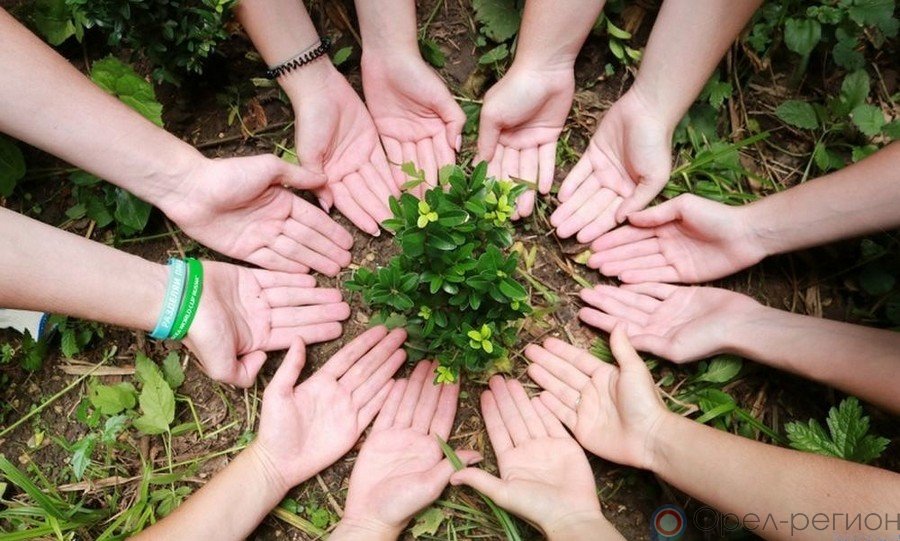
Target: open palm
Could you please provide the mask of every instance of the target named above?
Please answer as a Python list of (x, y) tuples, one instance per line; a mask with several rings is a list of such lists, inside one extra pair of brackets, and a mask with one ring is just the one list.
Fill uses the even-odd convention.
[(204, 285), (198, 312), (185, 341), (208, 375), (216, 380), (245, 387), (252, 385), (256, 375), (266, 358), (265, 352), (287, 348), (298, 335), (308, 344), (335, 339), (340, 336), (342, 328), (340, 322), (349, 316), (349, 306), (342, 301), (339, 290), (315, 287), (315, 281), (311, 276), (253, 269), (218, 262), (204, 261)]
[(649, 281), (695, 283), (716, 279), (731, 274), (756, 263), (765, 256), (765, 252), (751, 236), (751, 229), (746, 222), (744, 209), (713, 202), (694, 195), (686, 194), (652, 208), (633, 214), (629, 218), (630, 225), (608, 233), (597, 239), (591, 246), (593, 253), (587, 264), (607, 276), (616, 276), (624, 282), (633, 283)]
[(581, 308), (579, 316), (584, 322), (610, 333), (616, 325), (623, 324), (630, 340), (637, 349), (655, 354), (678, 363), (693, 361), (724, 352), (729, 343), (728, 335), (737, 321), (761, 305), (749, 297), (723, 289), (707, 287), (688, 287), (657, 283), (641, 283), (617, 287), (602, 285), (581, 291), (581, 298), (592, 307)]
[[(489, 175), (505, 179), (519, 179), (533, 184), (543, 194), (549, 193), (554, 177), (557, 142), (572, 104), (575, 85), (573, 69), (554, 71), (525, 69), (514, 65), (501, 80), (486, 93), (480, 117), (478, 141), (478, 159), (489, 161)], [(533, 210), (536, 190), (530, 189), (519, 197), (514, 219), (530, 215)]]
[(307, 168), (325, 173), (328, 185), (315, 191), (326, 209), (333, 203), (354, 225), (372, 235), (379, 235), (379, 224), (391, 215), (388, 205), (390, 195), (399, 196), (399, 190), (392, 176), (372, 119), (364, 104), (343, 76), (331, 67), (321, 84), (308, 89), (301, 98), (293, 101), (297, 121), (296, 134), (296, 147), (299, 160)]
[(582, 156), (563, 181), (558, 196), (561, 204), (551, 217), (551, 222), (557, 229), (557, 234), (565, 239), (575, 234), (580, 243), (589, 243), (622, 222), (629, 213), (643, 209), (662, 189), (668, 180), (671, 169), (671, 134), (660, 117), (635, 92), (631, 91), (624, 95), (606, 112)]
[[(408, 58), (401, 62), (392, 63), (386, 58), (364, 54), (361, 63), (366, 104), (380, 136), (397, 185), (401, 186), (408, 180), (399, 168), (403, 163), (413, 162), (417, 168), (423, 170), (428, 184), (435, 187), (440, 168), (455, 163), (455, 157), (461, 143), (461, 135), (466, 117), (437, 73), (420, 58)], [(426, 186), (420, 186), (414, 191), (421, 196)]]

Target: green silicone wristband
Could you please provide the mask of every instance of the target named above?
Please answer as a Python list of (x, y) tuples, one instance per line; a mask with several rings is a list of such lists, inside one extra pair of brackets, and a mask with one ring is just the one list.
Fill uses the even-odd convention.
[(183, 298), (170, 335), (168, 339), (177, 340), (181, 340), (187, 334), (199, 307), (200, 299), (203, 287), (203, 268), (201, 262), (193, 258), (187, 258), (186, 260), (188, 271)]

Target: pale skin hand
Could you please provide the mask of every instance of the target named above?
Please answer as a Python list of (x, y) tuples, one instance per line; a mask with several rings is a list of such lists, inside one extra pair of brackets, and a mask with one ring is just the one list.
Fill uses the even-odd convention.
[(541, 402), (572, 431), (579, 443), (592, 453), (617, 463), (648, 469), (652, 461), (651, 450), (646, 446), (664, 417), (668, 412), (657, 393), (650, 373), (629, 342), (622, 325), (613, 330), (610, 342), (612, 351), (620, 367), (602, 362), (588, 352), (554, 338), (546, 339), (542, 347), (532, 344), (526, 348), (525, 355), (532, 363), (528, 368), (528, 375), (545, 390), (540, 396)]
[[(11, 105), (0, 109), (0, 130), (42, 149), (119, 186), (163, 210), (183, 231), (220, 253), (274, 270), (298, 272), (311, 268), (333, 275), (349, 263), (350, 234), (324, 215), (314, 215), (311, 206), (281, 185), (304, 189), (323, 185), (325, 176), (282, 162), (273, 156), (209, 160), (187, 144), (148, 121), (113, 96), (108, 95), (6, 13), (0, 9), (0, 33), (5, 37), (0, 56), (0, 69), (14, 76), (0, 90), (0, 103)], [(58, 100), (58, 88), (66, 88), (67, 100)]]
[[(400, 193), (392, 175), (372, 119), (361, 100), (346, 80), (331, 64), (328, 58), (321, 58), (279, 78), (279, 82), (291, 101), (297, 121), (296, 146), (298, 157), (303, 166), (326, 175), (327, 186), (316, 191), (322, 205), (328, 210), (333, 204), (356, 226), (372, 235), (379, 235), (379, 223), (390, 216), (388, 198)], [(280, 64), (317, 42), (318, 35), (302, 3), (298, 0), (243, 0), (236, 9), (236, 14), (262, 56), (270, 66)]]
[(732, 274), (756, 263), (765, 257), (765, 251), (750, 227), (748, 207), (731, 207), (686, 193), (660, 205), (629, 215), (630, 225), (617, 229), (598, 238), (591, 246), (593, 254), (587, 264), (607, 276), (614, 276), (627, 283), (652, 282), (672, 282), (695, 283), (711, 280)]
[(596, 539), (599, 532), (605, 532), (603, 539), (621, 538), (602, 514), (591, 469), (584, 452), (542, 402), (536, 398), (529, 399), (520, 382), (496, 376), (489, 381), (490, 388), (481, 395), (481, 408), (489, 438), (497, 458), (500, 475), (499, 479), (478, 468), (467, 468), (453, 474), (450, 484), (471, 486), (491, 498), (494, 502), (538, 526), (549, 539)]
[(618, 287), (602, 285), (580, 291), (580, 296), (590, 307), (581, 308), (578, 315), (583, 322), (609, 333), (618, 325), (623, 325), (630, 341), (637, 349), (655, 354), (677, 363), (694, 361), (727, 351), (729, 342), (728, 333), (745, 315), (762, 306), (750, 297), (722, 289), (705, 287), (680, 287), (658, 283), (640, 283)]
[(256, 440), (221, 472), (173, 513), (138, 536), (142, 540), (219, 539), (225, 541), (245, 539), (292, 487), (305, 481), (330, 465), (348, 451), (382, 406), (393, 384), (392, 375), (406, 357), (398, 347), (406, 335), (401, 330), (390, 334), (381, 326), (365, 333), (334, 355), (319, 371), (297, 386), (297, 380), (305, 364), (305, 344), (297, 337), (263, 394), (259, 432)]
[(246, 268), (218, 262), (204, 261), (204, 287), (197, 315), (184, 342), (197, 357), (205, 372), (215, 380), (243, 387), (251, 386), (266, 359), (266, 351), (286, 349), (297, 335), (309, 344), (332, 340), (340, 336), (342, 329), (341, 322), (349, 316), (350, 310), (337, 289), (315, 287), (315, 281), (310, 275), (285, 273)]
[(554, 178), (557, 142), (572, 104), (575, 86), (574, 63), (578, 53), (605, 2), (529, 0), (525, 5), (515, 60), (506, 75), (486, 93), (480, 118), (477, 161), (484, 160), (489, 162), (488, 174), (505, 179), (516, 179), (533, 184), (532, 188), (519, 197), (513, 219), (530, 216), (535, 204), (535, 187), (542, 195), (550, 192)]
[[(394, 385), (361, 450), (350, 478), (349, 489), (342, 519), (332, 535), (332, 539), (395, 539), (414, 515), (435, 500), (446, 486), (454, 470), (452, 464), (443, 455), (436, 436), (446, 441), (449, 437), (456, 411), (459, 385), (434, 384), (436, 363), (422, 361), (416, 367), (409, 380), (398, 380)], [(472, 451), (457, 451), (458, 455), (467, 465), (481, 459), (480, 455)]]

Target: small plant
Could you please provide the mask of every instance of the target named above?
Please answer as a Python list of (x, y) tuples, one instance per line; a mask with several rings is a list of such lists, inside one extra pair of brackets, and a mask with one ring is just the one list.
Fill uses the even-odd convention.
[(806, 424), (799, 422), (788, 423), (785, 427), (790, 444), (795, 449), (835, 457), (865, 464), (877, 459), (889, 443), (888, 439), (869, 433), (869, 417), (865, 415), (859, 401), (854, 397), (848, 397), (837, 407), (832, 407), (826, 420), (828, 431), (815, 419), (810, 419)]
[[(396, 233), (395, 243), (403, 250), (385, 266), (374, 270), (359, 268), (346, 286), (361, 293), (366, 304), (377, 311), (376, 320), (405, 325), (411, 336), (407, 344), (411, 361), (431, 356), (439, 361), (438, 382), (455, 382), (462, 371), (483, 371), (508, 360), (508, 350), (516, 341), (516, 322), (531, 311), (528, 292), (516, 279), (518, 254), (506, 251), (512, 244), (510, 218), (516, 198), (527, 186), (486, 177), (487, 163), (481, 162), (469, 177), (456, 165), (441, 170), (440, 186), (428, 190), (421, 201), (407, 193), (389, 202), (394, 216), (383, 223), (385, 227)], [(422, 173), (405, 165), (404, 170), (416, 178), (408, 186), (423, 182)]]

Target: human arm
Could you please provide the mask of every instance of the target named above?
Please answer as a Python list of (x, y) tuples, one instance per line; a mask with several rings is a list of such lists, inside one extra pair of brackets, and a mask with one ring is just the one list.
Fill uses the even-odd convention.
[(453, 474), (450, 484), (471, 486), (493, 500), (496, 504), (513, 512), (539, 527), (546, 537), (552, 541), (619, 539), (623, 538), (602, 514), (592, 471), (584, 452), (554, 416), (538, 398), (529, 399), (522, 385), (517, 381), (495, 376), (489, 382), (489, 389), (481, 395), (481, 409), (488, 435), (497, 458), (500, 477), (495, 477), (480, 469), (470, 467)]
[[(777, 520), (794, 520), (792, 513), (818, 514), (895, 513), (900, 501), (900, 475), (855, 463), (767, 445), (705, 426), (668, 411), (658, 396), (651, 374), (629, 343), (623, 326), (618, 326), (612, 333), (610, 345), (619, 367), (602, 362), (587, 352), (555, 339), (546, 340), (543, 347), (531, 345), (525, 353), (533, 363), (528, 370), (530, 376), (544, 388), (541, 399), (562, 422), (571, 429), (580, 443), (594, 454), (619, 463), (650, 470), (679, 489), (721, 511), (745, 517), (749, 514), (765, 517), (770, 514)], [(792, 531), (786, 527), (780, 530), (758, 529), (753, 532), (769, 539), (819, 539), (821, 530)]]
[[(575, 0), (556, 2), (549, 0), (527, 0), (518, 39), (515, 59), (507, 73), (486, 93), (480, 117), (477, 160), (489, 161), (489, 174), (505, 179), (516, 178), (532, 183), (542, 195), (550, 192), (554, 178), (557, 142), (571, 107), (575, 86), (574, 64), (578, 53), (606, 0), (586, 2)], [(531, 215), (534, 206), (535, 189), (530, 189), (519, 198), (514, 219)]]
[(562, 204), (552, 217), (551, 222), (563, 238), (577, 234), (578, 242), (589, 243), (625, 219), (627, 215), (645, 208), (668, 182), (671, 170), (671, 146), (674, 129), (697, 97), (727, 49), (760, 4), (762, 0), (739, 0), (735, 2), (723, 2), (719, 0), (666, 0), (662, 5), (649, 39), (634, 84), (603, 116), (581, 159), (569, 173), (561, 186), (558, 196)]
[(455, 157), (461, 146), (465, 115), (440, 77), (422, 58), (418, 49), (415, 4), (414, 0), (386, 1), (357, 0), (356, 5), (362, 39), (362, 82), (367, 105), (380, 136), (397, 185), (401, 186), (409, 180), (399, 167), (404, 163), (411, 162), (424, 171), (427, 185), (413, 190), (421, 196), (425, 188), (436, 185), (440, 167), (455, 163)]
[(628, 283), (648, 281), (694, 283), (717, 279), (748, 267), (768, 256), (792, 251), (845, 238), (893, 229), (900, 226), (900, 169), (900, 143), (895, 142), (869, 157), (844, 169), (739, 207), (732, 207), (687, 194), (629, 216), (629, 225), (608, 233), (597, 239), (591, 246), (593, 253), (588, 264), (608, 276), (616, 276)]
[[(62, 314), (145, 331), (154, 329), (164, 301), (168, 271), (164, 266), (57, 229), (0, 207), (0, 265), (5, 270), (0, 275), (0, 306)], [(313, 343), (334, 339), (341, 334), (341, 321), (349, 317), (349, 308), (336, 289), (317, 288), (312, 276), (246, 268), (219, 262), (203, 261), (204, 283), (197, 314), (183, 342), (197, 357), (205, 372), (216, 380), (246, 387), (252, 384), (269, 351), (286, 348), (294, 336), (301, 336), (306, 342)]]
[(389, 333), (384, 327), (376, 327), (361, 335), (339, 351), (315, 373), (297, 386), (297, 380), (305, 362), (305, 345), (297, 338), (264, 393), (258, 437), (233, 462), (169, 516), (142, 533), (137, 539), (184, 540), (204, 539), (235, 540), (246, 538), (268, 513), (287, 493), (289, 489), (307, 480), (336, 461), (351, 448), (382, 406), (390, 391), (393, 381), (391, 377), (406, 358), (400, 347), (406, 335), (400, 330)]
[[(282, 186), (307, 188), (323, 184), (325, 179), (319, 174), (291, 165), (271, 155), (213, 160), (204, 157), (194, 148), (144, 118), (117, 99), (103, 91), (0, 8), (0, 69), (10, 75), (0, 91), (0, 130), (40, 148), (117, 185), (163, 210), (185, 233), (221, 253), (277, 271), (304, 272), (311, 268), (333, 275), (349, 263), (352, 237), (323, 213)], [(60, 88), (65, 88), (65, 99), (59, 99)]]
[[(392, 176), (371, 117), (361, 99), (326, 56), (279, 77), (278, 82), (290, 100), (296, 119), (296, 150), (300, 163), (314, 171), (323, 172), (327, 178), (327, 186), (316, 191), (322, 205), (327, 209), (333, 204), (359, 228), (373, 235), (379, 235), (379, 223), (391, 215), (387, 202), (391, 195), (399, 196), (399, 188)], [(243, 0), (237, 5), (235, 13), (268, 66), (274, 66), (286, 61), (318, 42), (318, 34), (301, 0)]]
[[(397, 538), (413, 516), (436, 499), (446, 486), (454, 470), (449, 460), (444, 457), (437, 439), (448, 440), (456, 412), (459, 384), (434, 384), (437, 363), (422, 361), (417, 365), (409, 379), (396, 382), (359, 454), (351, 475), (344, 513), (331, 538), (335, 540), (391, 540)], [(462, 462), (470, 464), (482, 458), (474, 451), (456, 451)]]

